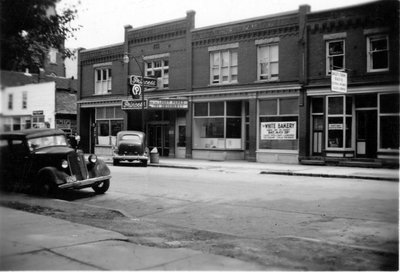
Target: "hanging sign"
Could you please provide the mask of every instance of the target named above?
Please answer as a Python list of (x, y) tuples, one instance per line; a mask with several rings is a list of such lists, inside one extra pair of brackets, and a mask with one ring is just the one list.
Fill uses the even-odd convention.
[(148, 77), (144, 77), (144, 81), (142, 83), (142, 77), (137, 75), (130, 75), (129, 78), (129, 84), (132, 85), (139, 84), (137, 85), (142, 85), (145, 87), (156, 88), (157, 86), (157, 79), (155, 78)]
[[(141, 110), (142, 108), (142, 101), (140, 100), (122, 100), (121, 109), (124, 110)], [(144, 101), (144, 108), (146, 108), (146, 101)]]
[(331, 90), (334, 92), (347, 93), (347, 73), (333, 70), (331, 72)]
[(261, 140), (293, 140), (297, 139), (296, 137), (297, 127), (297, 123), (298, 122), (295, 121), (291, 122), (261, 122)]

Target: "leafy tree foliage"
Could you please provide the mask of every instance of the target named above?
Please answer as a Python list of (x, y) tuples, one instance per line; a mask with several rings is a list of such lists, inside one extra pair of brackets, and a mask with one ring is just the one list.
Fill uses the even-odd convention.
[(24, 71), (26, 67), (33, 71), (37, 71), (39, 67), (43, 67), (49, 48), (55, 48), (66, 57), (70, 57), (74, 54), (71, 50), (64, 48), (64, 42), (66, 38), (74, 37), (74, 33), (78, 28), (70, 26), (76, 15), (78, 10), (74, 7), (65, 9), (60, 14), (56, 14), (55, 9), (56, 4), (60, 0), (0, 0), (1, 18), (0, 32), (1, 42), (0, 52), (1, 62), (1, 69), (5, 70)]

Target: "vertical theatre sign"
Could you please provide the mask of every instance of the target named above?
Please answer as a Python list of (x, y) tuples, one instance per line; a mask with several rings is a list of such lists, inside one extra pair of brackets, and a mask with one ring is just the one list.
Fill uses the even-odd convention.
[(297, 139), (296, 136), (297, 128), (297, 124), (296, 120), (291, 122), (261, 122), (261, 140), (293, 140)]

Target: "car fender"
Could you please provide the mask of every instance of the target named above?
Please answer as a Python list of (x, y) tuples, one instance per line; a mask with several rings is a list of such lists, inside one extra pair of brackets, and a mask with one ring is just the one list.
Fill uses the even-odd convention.
[(59, 185), (65, 183), (66, 177), (69, 176), (65, 173), (58, 170), (57, 168), (53, 167), (45, 167), (41, 169), (40, 169), (37, 174), (37, 179), (40, 183), (40, 181), (38, 180), (41, 175), (46, 175), (44, 174), (50, 175), (55, 183), (55, 184)]
[(87, 166), (89, 173), (89, 175), (92, 179), (93, 177), (106, 176), (111, 174), (110, 170), (106, 163), (102, 160), (101, 159), (97, 159), (96, 163), (93, 163), (95, 164), (89, 162)]

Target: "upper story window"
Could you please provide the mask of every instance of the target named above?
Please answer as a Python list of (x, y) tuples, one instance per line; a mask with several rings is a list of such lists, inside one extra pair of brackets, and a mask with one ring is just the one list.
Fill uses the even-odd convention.
[(169, 86), (169, 60), (165, 59), (159, 59), (155, 60), (146, 60), (146, 64), (145, 69), (146, 76), (151, 77), (157, 78), (158, 88), (168, 88)]
[(106, 94), (111, 93), (112, 81), (112, 73), (110, 68), (96, 68), (95, 71), (95, 94)]
[(389, 71), (389, 54), (388, 35), (379, 35), (377, 36), (372, 36), (367, 38), (367, 66), (368, 64), (367, 71), (372, 72)]
[(230, 45), (217, 46), (209, 48), (210, 54), (210, 80), (211, 84), (216, 84), (237, 83), (238, 79), (238, 59), (237, 44)]
[(330, 75), (332, 69), (333, 70), (344, 71), (345, 69), (345, 41), (343, 40), (334, 40), (330, 41), (326, 41), (326, 63), (327, 75)]
[(22, 94), (22, 109), (27, 109), (27, 99), (28, 101), (27, 93), (25, 90)]
[(8, 109), (11, 110), (13, 109), (13, 94), (9, 94), (8, 97)]
[(49, 62), (55, 64), (57, 63), (57, 54), (58, 50), (54, 48), (50, 48), (49, 51), (48, 55), (49, 57)]
[(258, 80), (277, 80), (279, 75), (279, 49), (278, 44), (263, 44), (258, 46)]

